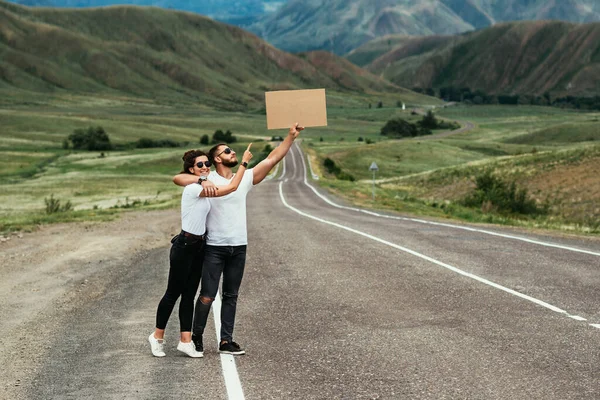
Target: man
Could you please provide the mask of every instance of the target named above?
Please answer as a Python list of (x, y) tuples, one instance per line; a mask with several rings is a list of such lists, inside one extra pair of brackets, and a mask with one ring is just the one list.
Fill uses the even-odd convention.
[[(271, 169), (286, 155), (294, 141), (304, 128), (297, 123), (290, 128), (287, 136), (281, 144), (276, 148), (262, 161), (253, 168), (246, 171), (237, 191), (225, 196), (210, 198), (211, 207), (206, 223), (208, 235), (204, 262), (200, 295), (196, 303), (192, 339), (198, 352), (203, 351), (202, 337), (211, 307), (217, 293), (220, 279), (223, 274), (220, 342), (218, 351), (225, 354), (240, 355), (245, 354), (245, 350), (233, 341), (233, 334), (238, 293), (242, 280), (245, 264), (247, 241), (246, 214), (246, 196), (253, 186), (263, 181)], [(208, 156), (217, 169), (209, 174), (208, 179), (217, 186), (229, 184), (233, 176), (232, 168), (238, 164), (236, 153), (225, 144), (219, 144), (210, 149)], [(174, 181), (177, 185), (184, 186), (197, 182), (197, 178), (188, 174), (181, 174), (174, 177)], [(207, 193), (214, 193), (215, 188), (209, 183), (202, 181), (202, 186), (207, 186)]]

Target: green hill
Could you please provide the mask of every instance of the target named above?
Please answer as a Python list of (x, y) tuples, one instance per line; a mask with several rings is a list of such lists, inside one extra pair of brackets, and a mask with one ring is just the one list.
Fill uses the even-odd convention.
[(600, 141), (600, 125), (597, 120), (591, 120), (587, 122), (578, 124), (568, 123), (542, 129), (506, 140), (506, 143), (539, 145), (540, 144), (548, 145), (553, 144), (564, 144)]
[[(468, 87), (472, 90), (481, 90), (493, 94), (530, 94), (541, 95), (546, 92), (559, 96), (583, 96), (600, 94), (600, 23), (576, 24), (552, 21), (504, 23), (478, 31), (447, 38), (418, 38), (401, 41), (398, 46), (381, 55), (367, 66), (369, 70), (384, 77), (401, 86), (429, 88), (454, 87)], [(364, 55), (382, 48), (379, 41), (358, 50)]]
[(459, 36), (417, 36), (395, 35), (388, 35), (371, 41), (350, 52), (346, 57), (351, 62), (361, 67), (366, 67), (373, 63), (380, 57), (390, 52), (395, 59), (403, 59), (409, 57), (426, 53), (437, 48), (441, 48), (451, 42), (458, 40)]
[(220, 23), (199, 15), (147, 7), (112, 7), (92, 9), (33, 9), (0, 1), (0, 90), (12, 91), (16, 90), (46, 93), (89, 93), (159, 99), (175, 102), (196, 102), (223, 109), (238, 109), (259, 108), (264, 100), (264, 91), (321, 87), (343, 93), (403, 93), (416, 99), (421, 98), (365, 71), (347, 69), (347, 61), (323, 54), (328, 63), (339, 64), (346, 70), (343, 81), (318, 69), (319, 56), (311, 56), (304, 59), (278, 50), (254, 35), (232, 26)]

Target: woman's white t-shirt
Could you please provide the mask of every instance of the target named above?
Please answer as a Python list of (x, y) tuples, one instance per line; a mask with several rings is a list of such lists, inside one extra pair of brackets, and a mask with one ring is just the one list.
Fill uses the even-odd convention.
[(211, 209), (211, 205), (207, 198), (199, 196), (203, 189), (197, 182), (186, 186), (183, 191), (181, 202), (181, 208), (182, 230), (195, 235), (203, 235), (206, 231), (206, 225), (207, 215)]

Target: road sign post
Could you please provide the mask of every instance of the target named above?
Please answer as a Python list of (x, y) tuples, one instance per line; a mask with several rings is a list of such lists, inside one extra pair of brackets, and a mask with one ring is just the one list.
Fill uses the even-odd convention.
[(376, 163), (375, 164), (374, 160), (369, 168), (372, 172), (373, 173), (372, 190), (372, 199), (374, 202), (375, 198), (375, 177), (376, 173), (379, 169)]

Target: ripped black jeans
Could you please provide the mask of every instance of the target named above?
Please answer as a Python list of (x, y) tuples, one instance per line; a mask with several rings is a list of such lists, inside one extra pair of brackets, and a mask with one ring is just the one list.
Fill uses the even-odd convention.
[(172, 240), (173, 243), (170, 252), (170, 268), (167, 289), (158, 306), (156, 321), (156, 328), (164, 330), (178, 298), (181, 297), (179, 308), (180, 332), (190, 332), (191, 330), (194, 311), (194, 299), (200, 282), (205, 249), (205, 240), (189, 237), (185, 237), (183, 232)]
[(206, 304), (201, 301), (202, 296), (214, 300), (218, 291), (221, 274), (223, 275), (222, 292), (221, 323), (220, 339), (232, 342), (238, 294), (243, 276), (246, 257), (246, 245), (236, 246), (214, 246), (206, 245), (201, 288), (195, 311), (193, 333), (201, 337), (204, 331), (212, 303)]

